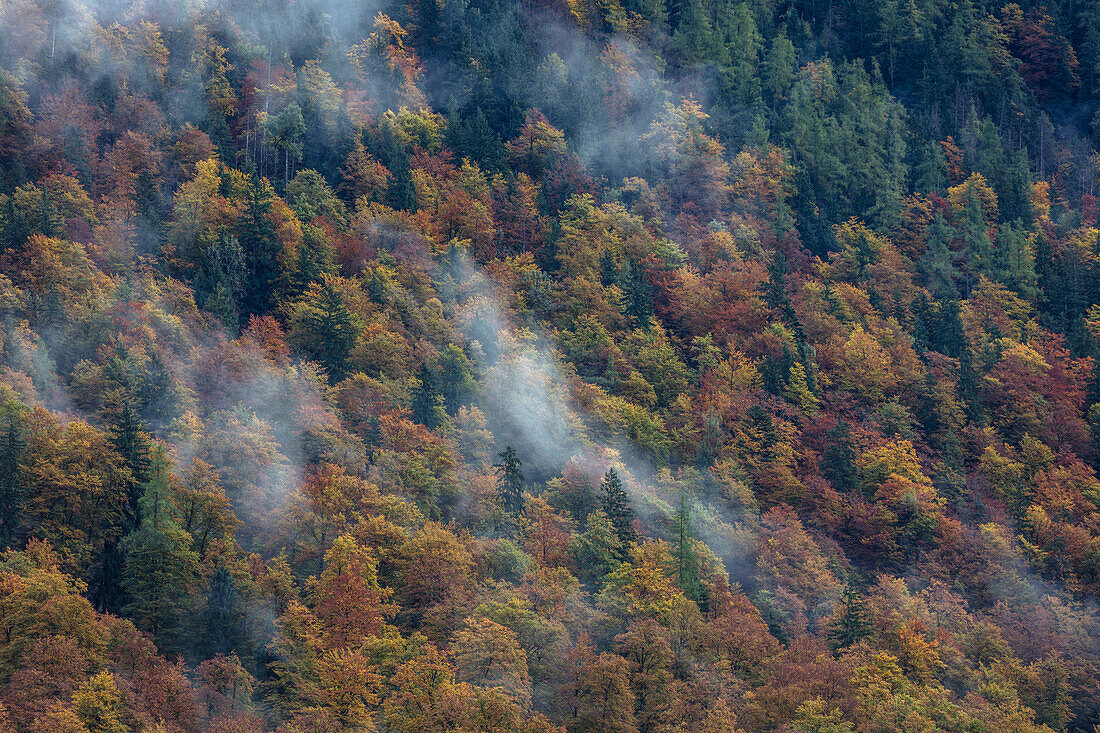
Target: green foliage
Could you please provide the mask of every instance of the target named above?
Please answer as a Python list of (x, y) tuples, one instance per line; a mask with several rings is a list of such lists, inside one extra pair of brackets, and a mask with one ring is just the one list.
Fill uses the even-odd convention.
[(609, 467), (601, 484), (602, 500), (602, 508), (612, 526), (619, 541), (620, 549), (620, 559), (624, 560), (628, 557), (631, 546), (638, 541), (638, 535), (633, 525), (634, 513), (628, 496), (620, 478), (614, 467)]
[(113, 15), (59, 2), (0, 2), (0, 518), (0, 731), (286, 731), (729, 733), (733, 731), (1086, 731), (1100, 716), (1098, 685), (1100, 301), (1096, 189), (1100, 2), (999, 4), (929, 0), (772, 3), (735, 0), (571, 0), (550, 11), (536, 3), (385, 3), (363, 6), (227, 1), (167, 14), (138, 5)]
[(830, 649), (836, 653), (870, 636), (873, 631), (868, 615), (868, 609), (855, 586), (850, 582), (842, 596), (839, 610), (829, 627), (827, 636)]
[(141, 499), (141, 524), (119, 544), (124, 557), (123, 586), (131, 600), (124, 610), (140, 628), (151, 633), (162, 647), (168, 649), (175, 647), (188, 601), (187, 591), (196, 574), (199, 558), (191, 549), (192, 539), (179, 525), (172, 502), (172, 482), (168, 460), (160, 450), (153, 454), (148, 481)]
[(514, 516), (518, 516), (522, 514), (524, 506), (524, 498), (523, 494), (525, 479), (522, 469), (522, 462), (518, 457), (514, 448), (510, 445), (498, 454), (499, 463), (495, 464), (497, 479), (497, 491), (500, 502), (505, 511)]

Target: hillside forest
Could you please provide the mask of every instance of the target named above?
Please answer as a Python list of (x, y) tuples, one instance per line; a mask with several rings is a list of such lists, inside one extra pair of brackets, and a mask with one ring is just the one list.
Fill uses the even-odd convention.
[(127, 0), (0, 0), (0, 731), (40, 733), (1053, 733), (1100, 729), (1100, 0)]

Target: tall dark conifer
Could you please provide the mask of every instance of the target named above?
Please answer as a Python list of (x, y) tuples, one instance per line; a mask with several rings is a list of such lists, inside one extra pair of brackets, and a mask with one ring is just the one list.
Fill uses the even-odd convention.
[(621, 480), (614, 467), (609, 467), (600, 486), (603, 494), (603, 508), (611, 522), (621, 543), (621, 549), (624, 559), (629, 556), (630, 547), (638, 541), (638, 535), (633, 526), (634, 513), (630, 504), (629, 497), (624, 488)]
[(493, 465), (496, 470), (498, 495), (502, 505), (507, 512), (513, 516), (518, 516), (522, 514), (524, 507), (524, 500), (523, 493), (525, 478), (522, 469), (522, 463), (513, 447), (509, 445), (498, 456), (500, 462)]

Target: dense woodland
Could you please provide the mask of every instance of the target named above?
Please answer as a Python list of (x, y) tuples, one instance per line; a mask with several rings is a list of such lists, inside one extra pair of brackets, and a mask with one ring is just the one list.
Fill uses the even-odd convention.
[(1095, 731), (1100, 706), (1100, 0), (1006, 3), (971, 0), (285, 0), (0, 0), (0, 730), (39, 733), (225, 732), (818, 733)]

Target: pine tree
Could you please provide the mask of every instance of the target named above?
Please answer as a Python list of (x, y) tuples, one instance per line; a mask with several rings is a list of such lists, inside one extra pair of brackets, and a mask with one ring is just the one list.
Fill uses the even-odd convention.
[(522, 514), (524, 506), (523, 488), (525, 479), (522, 469), (522, 462), (518, 457), (513, 447), (510, 445), (497, 455), (501, 463), (493, 464), (496, 470), (498, 494), (502, 505), (507, 512), (516, 518)]
[(872, 629), (865, 603), (852, 582), (848, 584), (842, 597), (844, 608), (838, 617), (830, 624), (827, 636), (830, 649), (835, 653), (871, 635)]
[(634, 514), (629, 502), (629, 498), (617, 473), (613, 467), (609, 467), (604, 477), (601, 487), (604, 496), (603, 507), (604, 511), (610, 520), (621, 543), (622, 560), (629, 556), (630, 547), (637, 542), (638, 537), (632, 523)]

